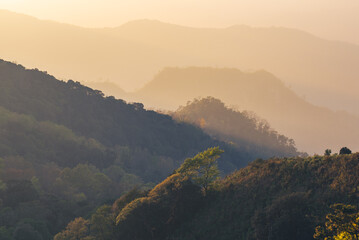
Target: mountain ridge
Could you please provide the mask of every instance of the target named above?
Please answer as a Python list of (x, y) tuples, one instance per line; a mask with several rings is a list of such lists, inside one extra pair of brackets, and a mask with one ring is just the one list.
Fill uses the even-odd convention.
[[(356, 107), (359, 102), (355, 89), (359, 87), (356, 80), (359, 75), (355, 63), (359, 61), (359, 46), (352, 44), (346, 44), (322, 39), (313, 35), (297, 30), (273, 27), (267, 28), (252, 28), (234, 27), (204, 30), (145, 20), (136, 23), (138, 27), (130, 27), (131, 23), (125, 24), (127, 31), (123, 28), (93, 29), (58, 24), (41, 20), (34, 21), (30, 18), (20, 24), (15, 21), (8, 21), (4, 14), (0, 14), (3, 20), (0, 25), (0, 31), (9, 32), (2, 39), (3, 43), (0, 47), (3, 58), (22, 63), (30, 67), (45, 69), (52, 74), (64, 79), (74, 79), (81, 82), (86, 81), (97, 81), (101, 79), (108, 79), (116, 83), (126, 90), (138, 88), (148, 81), (159, 71), (167, 66), (187, 67), (192, 66), (232, 67), (243, 69), (264, 69), (274, 74), (291, 86), (300, 95), (306, 95), (310, 102), (336, 110), (346, 110), (352, 113), (359, 114)], [(152, 32), (147, 37), (146, 32)], [(18, 17), (15, 13), (14, 18)]]

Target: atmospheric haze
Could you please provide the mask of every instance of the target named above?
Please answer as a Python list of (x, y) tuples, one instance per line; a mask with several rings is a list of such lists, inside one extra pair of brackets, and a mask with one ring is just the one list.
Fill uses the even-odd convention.
[(359, 0), (40, 0), (0, 0), (0, 240), (134, 239), (138, 240), (239, 239), (358, 239), (359, 223), (359, 55)]
[[(255, 1), (227, 1), (221, 4), (210, 1), (193, 3), (186, 1), (166, 3), (143, 1), (91, 1), (86, 4), (82, 1), (56, 1), (46, 4), (37, 1), (2, 1), (0, 7), (33, 15), (34, 17), (4, 10), (0, 10), (0, 31), (7, 33), (2, 36), (0, 48), (1, 58), (19, 63), (31, 68), (38, 68), (64, 80), (72, 79), (101, 90), (106, 94), (132, 101), (142, 101), (147, 107), (173, 110), (196, 97), (212, 96), (223, 100), (226, 104), (240, 106), (241, 110), (253, 111), (267, 120), (277, 131), (295, 139), (300, 151), (319, 152), (326, 146), (338, 148), (342, 143), (355, 148), (356, 144), (359, 97), (357, 93), (359, 86), (359, 45), (356, 16), (355, 12), (359, 5), (357, 1), (347, 1), (346, 5), (332, 1), (294, 1), (290, 3), (286, 1), (265, 2)], [(243, 78), (252, 79), (254, 85), (250, 88), (243, 82)], [(166, 81), (159, 85), (157, 79), (167, 73)], [(181, 84), (181, 92), (172, 92), (177, 84)], [(181, 68), (168, 74), (167, 67)], [(258, 72), (266, 72), (271, 76), (257, 76)], [(149, 18), (162, 20), (132, 20), (140, 18)], [(181, 71), (187, 72), (187, 79), (182, 77)], [(310, 133), (317, 136), (307, 140)], [(201, 86), (193, 85), (198, 80)], [(68, 13), (64, 15), (64, 9), (68, 9)], [(207, 79), (217, 78), (215, 82)], [(40, 5), (47, 8), (36, 8)], [(41, 20), (37, 18), (54, 20)]]
[(358, 18), (359, 4), (358, 0), (346, 0), (342, 1), (330, 0), (273, 0), (269, 1), (263, 0), (195, 0), (174, 0), (170, 1), (154, 0), (89, 0), (15, 0), (0, 0), (0, 8), (6, 9), (27, 14), (42, 19), (46, 19), (88, 27), (115, 27), (132, 20), (147, 18), (177, 24), (198, 27), (225, 27), (236, 24), (244, 24), (254, 26), (281, 26), (305, 30), (326, 38), (351, 42), (359, 44), (359, 22)]

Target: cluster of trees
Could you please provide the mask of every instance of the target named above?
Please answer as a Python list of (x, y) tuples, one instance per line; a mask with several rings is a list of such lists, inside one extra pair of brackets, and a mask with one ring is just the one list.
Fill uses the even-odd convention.
[(179, 108), (176, 112), (171, 114), (174, 118), (182, 122), (187, 122), (198, 126), (213, 137), (232, 144), (241, 151), (249, 151), (252, 155), (256, 155), (256, 157), (267, 158), (275, 156), (282, 157), (296, 156), (300, 155), (295, 146), (294, 140), (280, 134), (271, 128), (269, 124), (265, 120), (261, 119), (253, 113), (244, 111), (240, 112), (226, 106), (221, 100), (211, 97), (206, 98), (196, 99)]
[(315, 239), (326, 240), (355, 240), (359, 239), (359, 211), (355, 206), (338, 203), (330, 206), (332, 212), (327, 215), (326, 218), (325, 226), (317, 226), (314, 236)]
[(200, 207), (209, 190), (215, 188), (215, 182), (219, 175), (217, 160), (224, 151), (215, 146), (190, 158), (186, 159), (182, 165), (170, 176), (165, 180), (149, 191), (141, 191), (134, 189), (115, 201), (112, 207), (105, 205), (101, 207), (87, 220), (82, 218), (78, 218), (70, 222), (66, 228), (55, 236), (54, 240), (69, 240), (74, 238), (83, 240), (96, 239), (166, 239), (169, 232), (173, 232), (184, 223), (190, 220), (193, 215)]
[[(359, 169), (359, 153), (327, 156), (300, 157), (264, 160), (258, 159), (247, 167), (233, 173), (222, 179), (216, 179), (217, 174), (216, 161), (221, 152), (218, 148), (213, 148), (188, 159), (169, 177), (150, 191), (143, 191), (133, 190), (116, 201), (112, 207), (104, 206), (108, 210), (106, 214), (102, 214), (104, 226), (99, 227), (92, 220), (96, 214), (92, 215), (88, 220), (86, 234), (83, 239), (90, 237), (97, 239), (184, 239), (188, 240), (195, 239), (274, 239), (278, 240), (297, 239), (357, 239), (358, 229), (358, 211), (355, 206), (359, 204), (358, 197), (359, 193), (357, 173)], [(107, 237), (99, 237), (94, 229), (104, 229)], [(63, 238), (71, 225), (57, 236), (61, 239), (71, 239)]]

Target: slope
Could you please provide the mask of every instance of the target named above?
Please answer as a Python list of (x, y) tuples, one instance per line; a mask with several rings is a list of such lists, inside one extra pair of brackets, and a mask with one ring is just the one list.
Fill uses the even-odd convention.
[[(106, 230), (114, 239), (187, 239), (217, 239), (225, 240), (236, 239), (275, 239), (280, 240), (293, 239), (302, 240), (313, 239), (314, 230), (317, 225), (323, 224), (330, 205), (336, 203), (358, 205), (358, 180), (356, 176), (359, 169), (359, 153), (348, 155), (318, 156), (303, 158), (274, 158), (266, 161), (258, 160), (252, 163), (247, 167), (233, 173), (215, 183), (207, 194), (203, 194), (200, 186), (195, 184), (191, 179), (178, 173), (172, 175), (148, 192), (133, 191), (117, 200), (114, 204), (112, 210), (108, 208), (106, 212), (97, 212), (94, 216), (100, 216), (107, 220), (105, 224), (91, 221), (91, 227), (96, 226)], [(106, 228), (106, 224), (116, 224), (115, 228)]]
[(66, 223), (76, 216), (88, 214), (90, 210), (106, 201), (112, 201), (117, 198), (125, 191), (142, 182), (139, 177), (127, 173), (119, 166), (115, 151), (104, 146), (95, 140), (75, 135), (71, 130), (65, 127), (48, 121), (40, 122), (30, 116), (11, 112), (0, 106), (0, 227), (0, 239), (21, 239), (20, 235), (25, 239), (51, 239), (52, 235), (62, 229)]
[(59, 81), (53, 77), (37, 70), (28, 70), (21, 66), (0, 60), (0, 105), (14, 112), (31, 115), (41, 121), (49, 121), (66, 126), (78, 135), (95, 139), (107, 147), (114, 148), (123, 155), (125, 163), (131, 172), (143, 177), (149, 181), (158, 181), (169, 174), (179, 163), (181, 159), (188, 157), (201, 150), (213, 146), (221, 146), (227, 150), (222, 166), (225, 171), (229, 172), (236, 168), (242, 167), (257, 157), (248, 151), (239, 152), (227, 144), (213, 139), (198, 128), (189, 124), (176, 122), (169, 116), (145, 110), (142, 104), (138, 103), (128, 104), (122, 100), (111, 97), (104, 97), (100, 91), (91, 89), (71, 80), (67, 82)]
[(334, 112), (327, 109), (313, 105), (297, 95), (275, 76), (265, 71), (260, 71), (248, 73), (235, 69), (229, 69), (189, 67), (190, 68), (167, 68), (157, 74), (153, 80), (134, 94), (140, 102), (144, 102), (148, 106), (167, 109), (175, 109), (179, 106), (194, 98), (211, 96), (220, 99), (229, 106), (233, 106), (239, 110), (245, 110), (252, 111), (269, 122), (271, 126), (279, 132), (294, 139), (299, 150), (303, 151), (320, 153), (329, 148), (336, 150), (345, 145), (357, 150), (359, 145), (357, 136), (359, 135), (358, 118), (344, 112)]

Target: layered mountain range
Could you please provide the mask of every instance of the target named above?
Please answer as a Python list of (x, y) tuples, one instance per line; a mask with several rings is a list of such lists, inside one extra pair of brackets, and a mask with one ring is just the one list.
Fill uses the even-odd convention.
[(9, 60), (21, 62), (27, 66), (40, 68), (62, 78), (78, 81), (90, 81), (109, 80), (128, 90), (138, 89), (150, 80), (158, 71), (168, 66), (181, 67), (192, 66), (233, 67), (246, 70), (266, 70), (276, 75), (295, 90), (300, 96), (305, 95), (310, 102), (337, 110), (346, 110), (355, 114), (359, 113), (357, 106), (359, 101), (357, 94), (359, 70), (357, 64), (359, 60), (359, 46), (352, 44), (325, 40), (303, 31), (276, 27), (268, 28), (254, 28), (240, 25), (219, 29), (185, 27), (155, 21), (145, 20), (133, 21), (116, 28), (88, 29), (34, 18), (5, 11), (0, 11), (0, 31), (7, 33), (2, 36), (0, 49), (1, 57)]

